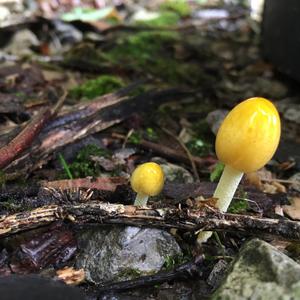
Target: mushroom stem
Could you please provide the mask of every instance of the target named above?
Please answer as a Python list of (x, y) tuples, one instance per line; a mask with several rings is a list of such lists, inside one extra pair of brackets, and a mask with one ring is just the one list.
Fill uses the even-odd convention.
[(137, 193), (136, 198), (134, 204), (135, 206), (139, 206), (141, 207), (146, 206), (149, 196), (142, 193)]
[(222, 174), (222, 175), (215, 191), (213, 197), (219, 199), (216, 205), (218, 209), (222, 212), (226, 212), (231, 202), (237, 188), (241, 180), (244, 173), (233, 168), (226, 164)]
[[(213, 197), (218, 199), (216, 206), (221, 212), (226, 212), (231, 202), (237, 188), (241, 180), (244, 173), (233, 168), (226, 164), (219, 182), (215, 191)], [(207, 241), (211, 236), (212, 232), (205, 231), (199, 233), (197, 240), (200, 244)]]

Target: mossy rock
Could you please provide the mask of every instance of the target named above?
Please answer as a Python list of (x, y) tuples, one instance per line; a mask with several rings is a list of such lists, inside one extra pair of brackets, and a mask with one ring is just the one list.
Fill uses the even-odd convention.
[(232, 267), (221, 286), (211, 298), (215, 300), (247, 300), (251, 299), (272, 300), (288, 300), (299, 299), (300, 295), (300, 265), (271, 245), (258, 239), (253, 239), (243, 246), (238, 257), (234, 262)]

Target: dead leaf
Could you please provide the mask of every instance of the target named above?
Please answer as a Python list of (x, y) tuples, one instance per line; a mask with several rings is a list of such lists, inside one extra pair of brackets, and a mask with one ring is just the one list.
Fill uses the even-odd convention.
[(248, 173), (244, 176), (248, 184), (254, 186), (259, 190), (265, 193), (273, 194), (280, 193), (286, 193), (286, 187), (280, 183), (273, 177), (272, 173), (264, 168), (261, 169), (255, 172)]
[(56, 272), (58, 278), (63, 281), (68, 285), (78, 285), (82, 283), (85, 279), (85, 274), (83, 269), (76, 270), (72, 267), (66, 267)]
[(213, 197), (206, 199), (201, 198), (203, 197), (197, 197), (195, 200), (194, 208), (198, 209), (202, 209), (206, 207), (209, 207), (216, 208), (216, 204), (218, 200), (218, 198), (213, 198)]
[(285, 214), (289, 216), (291, 219), (296, 220), (300, 220), (300, 197), (294, 197), (291, 201), (291, 205), (285, 205), (282, 207)]

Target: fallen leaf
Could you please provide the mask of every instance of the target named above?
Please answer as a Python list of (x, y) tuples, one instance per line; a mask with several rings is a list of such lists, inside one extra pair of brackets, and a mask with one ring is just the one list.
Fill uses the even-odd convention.
[(206, 207), (209, 207), (216, 208), (216, 204), (218, 200), (217, 198), (213, 198), (213, 197), (206, 199), (201, 198), (203, 197), (198, 197), (195, 199), (195, 203), (194, 208), (198, 209), (202, 209)]
[(285, 205), (282, 207), (285, 214), (289, 216), (291, 219), (296, 220), (300, 220), (300, 197), (294, 197), (291, 201), (291, 205)]
[(78, 285), (82, 283), (85, 279), (85, 274), (83, 269), (81, 269), (77, 270), (72, 267), (66, 267), (64, 268), (56, 271), (57, 276), (60, 280), (64, 281), (67, 285)]

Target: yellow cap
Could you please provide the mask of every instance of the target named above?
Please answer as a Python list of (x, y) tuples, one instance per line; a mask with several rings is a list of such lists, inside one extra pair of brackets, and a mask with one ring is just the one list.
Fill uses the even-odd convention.
[(257, 170), (264, 166), (273, 156), (277, 148), (279, 142), (281, 130), (280, 119), (278, 112), (273, 104), (267, 99), (255, 97), (245, 100), (232, 109), (226, 117), (217, 134), (216, 141), (216, 152), (219, 160), (235, 169), (245, 173)]
[(162, 168), (156, 163), (152, 162), (148, 162), (140, 165), (135, 169), (131, 177), (131, 185), (133, 190), (139, 194), (143, 194), (149, 196), (154, 196), (160, 193), (163, 187), (164, 183), (164, 174)]

